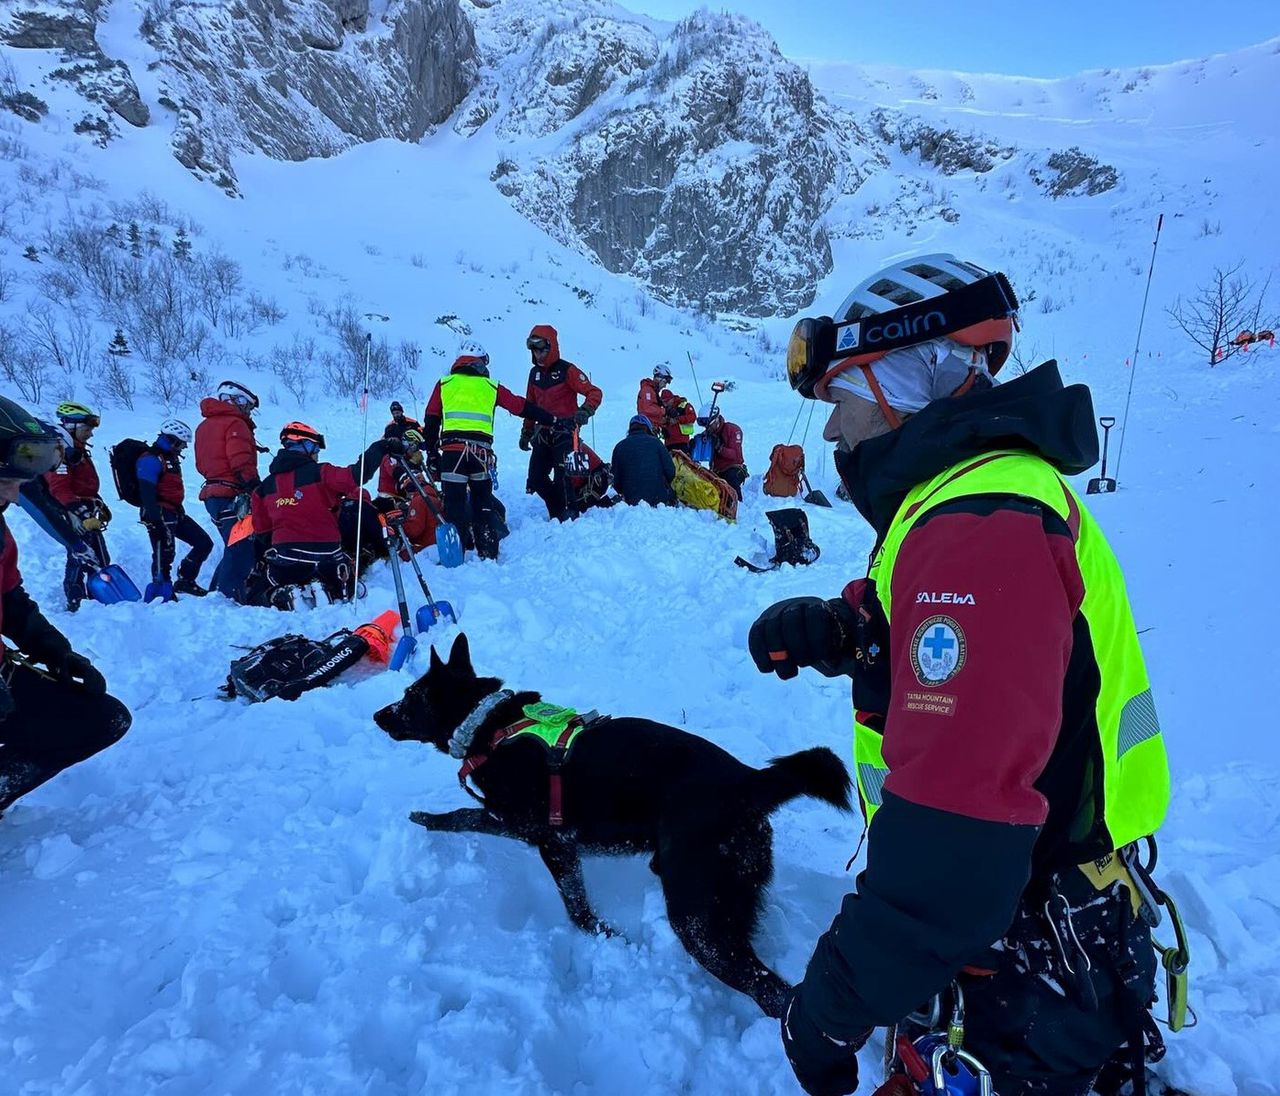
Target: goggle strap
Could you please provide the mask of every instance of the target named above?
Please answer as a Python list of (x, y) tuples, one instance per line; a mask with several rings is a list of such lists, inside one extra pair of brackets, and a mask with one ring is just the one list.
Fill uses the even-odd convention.
[(947, 336), (984, 321), (1016, 316), (1019, 304), (1015, 293), (1003, 273), (995, 273), (943, 296), (914, 303), (858, 320), (844, 321), (831, 325), (830, 346), (816, 346), (817, 357), (827, 362), (871, 352), (884, 353), (916, 345), (926, 340)]

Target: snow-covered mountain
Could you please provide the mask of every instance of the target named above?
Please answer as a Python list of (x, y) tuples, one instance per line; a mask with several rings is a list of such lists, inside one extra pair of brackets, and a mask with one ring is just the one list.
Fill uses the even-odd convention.
[[(725, 411), (744, 427), (752, 481), (735, 527), (692, 513), (615, 509), (560, 528), (526, 495), (514, 423), (499, 422), (500, 489), (514, 528), (499, 563), (429, 570), (434, 593), (458, 602), (478, 665), (560, 703), (661, 719), (708, 736), (750, 763), (822, 743), (848, 756), (848, 690), (812, 675), (787, 684), (758, 676), (744, 649), (748, 626), (763, 606), (786, 595), (834, 594), (863, 568), (871, 535), (849, 507), (809, 513), (820, 562), (756, 577), (729, 562), (758, 552), (768, 507), (757, 482), (775, 442), (802, 442), (814, 484), (835, 495), (821, 407), (802, 405), (777, 377), (795, 311), (829, 312), (871, 269), (906, 253), (947, 249), (1008, 273), (1024, 300), (1018, 360), (1058, 357), (1069, 379), (1089, 382), (1099, 413), (1121, 415), (1135, 382), (1118, 495), (1087, 498), (1123, 563), (1173, 761), (1175, 798), (1162, 838), (1162, 881), (1182, 903), (1195, 955), (1191, 999), (1201, 1026), (1174, 1038), (1161, 1075), (1200, 1096), (1275, 1096), (1277, 1086), (1280, 772), (1270, 728), (1272, 624), (1259, 606), (1280, 526), (1269, 493), (1280, 419), (1274, 349), (1263, 346), (1211, 370), (1163, 313), (1220, 264), (1266, 278), (1279, 248), (1274, 89), (1280, 82), (1280, 41), (1205, 60), (1049, 81), (786, 60), (745, 20), (703, 13), (674, 26), (586, 0), (398, 0), (394, 3), (71, 4), (0, 0), (0, 390), (39, 410), (70, 397), (98, 403), (106, 416), (95, 454), (175, 413), (191, 420), (210, 383), (234, 375), (263, 393), (262, 440), (299, 415), (325, 432), (335, 461), (357, 454), (363, 331), (373, 331), (373, 430), (385, 399), (420, 403), (464, 335), (486, 343), (501, 381), (522, 390), (532, 323), (555, 322), (564, 349), (606, 392), (587, 439), (606, 457), (632, 412), (636, 380), (664, 360), (695, 400), (714, 376), (734, 382)], [(773, 1024), (694, 965), (671, 933), (657, 886), (641, 861), (588, 862), (588, 889), (627, 939), (593, 940), (572, 929), (536, 855), (496, 839), (448, 840), (408, 825), (406, 812), (466, 805), (449, 760), (373, 732), (369, 713), (399, 694), (405, 677), (364, 671), (299, 701), (242, 708), (210, 698), (236, 649), (294, 629), (318, 636), (355, 622), (347, 606), (289, 616), (206, 601), (59, 611), (63, 558), (23, 515), (10, 512), (28, 588), (136, 714), (120, 744), (20, 801), (0, 824), (0, 1087), (29, 1096), (69, 1093), (768, 1093), (796, 1091)], [(857, 828), (822, 805), (795, 803), (775, 815), (777, 873), (758, 942), (764, 960), (794, 980), (848, 887)], [(146, 537), (120, 504), (108, 540), (135, 578), (147, 574)], [(1139, 359), (1131, 359), (1157, 215), (1166, 215)], [(361, 619), (395, 604), (391, 575), (376, 567)], [(123, 360), (104, 353), (118, 327), (134, 352)]]
[[(283, 5), (247, 0), (224, 6), (178, 0), (168, 3), (2, 0), (0, 43), (38, 55), (23, 59), (25, 110), (41, 113), (50, 88), (73, 88), (54, 111), (86, 138), (105, 144), (146, 126), (163, 131), (180, 163), (234, 197), (241, 188), (235, 157), (256, 152), (287, 161), (334, 155), (356, 144), (386, 138), (414, 142), (450, 121), (455, 132), (494, 150), (487, 181), (535, 224), (612, 272), (630, 274), (670, 302), (753, 316), (789, 314), (809, 304), (832, 266), (831, 237), (883, 238), (905, 224), (955, 224), (988, 185), (1021, 195), (1026, 222), (1052, 220), (1051, 202), (1086, 197), (1104, 211), (1176, 190), (1180, 181), (1127, 164), (1153, 111), (1208, 78), (1275, 86), (1275, 52), (1192, 65), (1096, 74), (1073, 81), (1021, 82), (821, 64), (811, 73), (782, 56), (768, 34), (745, 18), (701, 11), (673, 26), (630, 14), (607, 0), (506, 1), (410, 0), (385, 6), (364, 0), (300, 0)], [(1128, 128), (1120, 143), (1096, 140), (1109, 128)], [(1222, 66), (1243, 62), (1248, 69), (1227, 75)], [(868, 180), (884, 198), (867, 203)], [(1196, 138), (1179, 117), (1182, 140)]]

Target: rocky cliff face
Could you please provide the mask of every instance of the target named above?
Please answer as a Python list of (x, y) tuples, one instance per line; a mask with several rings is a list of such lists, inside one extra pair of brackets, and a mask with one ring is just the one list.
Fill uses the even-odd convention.
[[(233, 153), (256, 150), (283, 160), (332, 155), (357, 143), (388, 137), (413, 141), (450, 117), (477, 79), (475, 39), (457, 0), (400, 0), (381, 17), (373, 17), (367, 0), (235, 0), (214, 6), (189, 0), (160, 1), (148, 7), (137, 31), (156, 56), (148, 65), (159, 79), (160, 105), (172, 114), (174, 155), (194, 173), (236, 193)], [(97, 0), (57, 0), (57, 8), (28, 8), (19, 0), (0, 6), (0, 41), (13, 48), (60, 49), (67, 63), (50, 77), (73, 80), (85, 98), (137, 127), (152, 121), (125, 62), (105, 56), (95, 33), (102, 13)], [(88, 120), (103, 141), (115, 135), (114, 118), (103, 115)]]
[(15, 4), (0, 8), (0, 43), (11, 48), (56, 51), (58, 63), (50, 72), (50, 81), (71, 84), (80, 94), (85, 106), (73, 120), (76, 132), (90, 134), (102, 145), (119, 134), (117, 121), (121, 120), (134, 127), (147, 126), (151, 114), (143, 102), (127, 65), (105, 55), (96, 38), (101, 5), (94, 0), (46, 0), (39, 5)]
[[(633, 274), (670, 301), (754, 315), (794, 311), (811, 302), (816, 282), (832, 265), (822, 215), (840, 188), (858, 184), (862, 167), (843, 157), (831, 111), (815, 97), (806, 74), (781, 56), (771, 38), (747, 19), (702, 12), (684, 21), (660, 44), (645, 27), (597, 17), (568, 18), (560, 28), (534, 37), (518, 84), (489, 93), (489, 101), (508, 102), (494, 125), (501, 136), (560, 134), (551, 152), (509, 154), (494, 172), (494, 181), (522, 212), (560, 241), (591, 253), (610, 271)], [(518, 39), (523, 28), (496, 11), (480, 37), (496, 53)]]
[(142, 31), (160, 56), (161, 103), (175, 113), (174, 155), (189, 168), (233, 189), (232, 152), (257, 150), (275, 158), (295, 160), (332, 155), (354, 144), (389, 137), (413, 142), (449, 117), (474, 84), (477, 75), (474, 35), (456, 0), (403, 0), (375, 21), (365, 0), (234, 0), (223, 9), (178, 0), (165, 14), (143, 22)]

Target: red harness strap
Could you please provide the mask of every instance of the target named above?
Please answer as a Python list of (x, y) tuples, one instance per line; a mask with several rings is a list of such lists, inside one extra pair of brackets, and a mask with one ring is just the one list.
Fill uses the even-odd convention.
[[(549, 764), (549, 825), (557, 827), (563, 825), (563, 790), (560, 770), (565, 760), (570, 739), (583, 724), (581, 717), (574, 717), (566, 726), (552, 748)], [(538, 721), (526, 719), (496, 730), (491, 737), (487, 750), (470, 755), (463, 762), (459, 769), (458, 778), (461, 788), (482, 804), (484, 799), (474, 791), (467, 782), (469, 777), (489, 760), (497, 746), (510, 737), (535, 725)]]

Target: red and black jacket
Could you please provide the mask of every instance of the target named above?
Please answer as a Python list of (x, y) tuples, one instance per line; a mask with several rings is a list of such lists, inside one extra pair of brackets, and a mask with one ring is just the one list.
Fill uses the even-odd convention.
[[(965, 965), (987, 966), (1025, 894), (1053, 871), (1096, 856), (1102, 813), (1100, 748), (1093, 712), (1099, 673), (1080, 605), (1084, 593), (1071, 531), (1057, 513), (1015, 494), (960, 498), (923, 516), (905, 537), (894, 571), (892, 630), (864, 579), (845, 588), (844, 601), (867, 610), (862, 648), (883, 651), (875, 669), (854, 673), (854, 703), (864, 723), (885, 728), (884, 752), (891, 771), (868, 838), (866, 867), (810, 961), (802, 992), (806, 1014), (828, 1035), (843, 1040), (896, 1021), (942, 990)], [(1064, 388), (1054, 366), (1045, 366), (993, 390), (934, 402), (894, 431), (837, 456), (837, 467), (859, 511), (883, 537), (909, 489), (963, 460), (994, 449), (1023, 448), (1039, 454), (1065, 474), (1077, 474), (1097, 460), (1097, 441), (1087, 387)], [(945, 598), (947, 611), (966, 636), (966, 661), (948, 685), (946, 705), (912, 704), (914, 639)]]
[(43, 477), (50, 493), (64, 508), (82, 501), (92, 501), (100, 496), (100, 480), (92, 459), (86, 450), (77, 446), (67, 452), (63, 464)]
[(723, 420), (719, 430), (710, 432), (713, 448), (713, 455), (711, 463), (711, 471), (718, 473), (733, 467), (746, 466), (743, 451), (743, 436), (741, 428), (737, 425)]
[[(254, 534), (270, 537), (271, 545), (338, 545), (341, 539), (337, 513), (344, 498), (358, 499), (361, 494), (355, 471), (358, 465), (347, 467), (317, 462), (302, 452), (281, 450), (272, 461), (269, 474), (253, 492), (251, 502)], [(376, 441), (377, 455), (366, 454), (366, 473), (371, 476), (381, 454), (381, 443)]]
[[(51, 666), (56, 665), (72, 648), (64, 636), (48, 622), (35, 602), (24, 589), (18, 563), (18, 551), (16, 543), (0, 513), (0, 633), (31, 658)], [(5, 645), (0, 642), (0, 661), (4, 658)]]
[[(594, 385), (581, 369), (560, 357), (557, 330), (549, 325), (536, 325), (530, 332), (531, 337), (546, 338), (550, 346), (542, 366), (534, 359), (529, 375), (526, 396), (529, 405), (543, 409), (554, 419), (571, 418), (579, 408), (578, 397), (583, 396), (582, 406), (593, 413), (601, 406), (602, 390)], [(536, 421), (526, 417), (525, 431), (533, 431)]]

